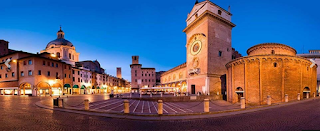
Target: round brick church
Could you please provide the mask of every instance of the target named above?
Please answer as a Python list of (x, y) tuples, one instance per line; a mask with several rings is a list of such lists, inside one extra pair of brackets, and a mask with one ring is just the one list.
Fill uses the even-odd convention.
[(276, 43), (266, 43), (262, 44), (256, 45), (247, 50), (248, 56), (236, 59), (226, 64), (227, 70), (227, 100), (230, 102), (235, 103), (239, 101), (241, 97), (245, 98), (247, 104), (257, 105), (266, 104), (268, 95), (270, 95), (272, 99), (272, 103), (283, 102), (285, 101), (285, 95), (287, 94), (289, 100), (297, 100), (298, 94), (299, 92), (301, 99), (310, 97), (316, 93), (317, 77), (317, 65), (312, 66), (312, 62), (310, 60), (296, 56), (296, 50), (289, 46)]

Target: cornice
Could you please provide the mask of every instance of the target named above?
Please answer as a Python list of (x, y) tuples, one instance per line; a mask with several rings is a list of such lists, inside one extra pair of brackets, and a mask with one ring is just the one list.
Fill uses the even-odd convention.
[(187, 26), (183, 31), (184, 32), (185, 32), (201, 20), (206, 16), (208, 15), (213, 17), (221, 21), (222, 22), (223, 22), (231, 26), (231, 27), (235, 27), (236, 25), (220, 16), (211, 12), (211, 11), (206, 10), (203, 14), (202, 14), (196, 19)]

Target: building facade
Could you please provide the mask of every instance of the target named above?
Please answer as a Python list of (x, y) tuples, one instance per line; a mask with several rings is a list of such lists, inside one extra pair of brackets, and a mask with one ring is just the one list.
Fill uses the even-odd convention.
[[(298, 54), (296, 55), (302, 57), (313, 60), (317, 65), (320, 65), (320, 50), (309, 50), (309, 53), (307, 54)], [(318, 96), (320, 92), (320, 68), (317, 68), (317, 88), (316, 88), (317, 90)]]
[[(54, 95), (73, 94), (85, 94), (110, 93), (113, 89), (115, 93), (130, 92), (130, 86), (128, 86), (128, 81), (121, 78), (114, 77), (105, 73), (104, 69), (100, 67), (100, 64), (97, 60), (93, 61), (79, 61), (79, 54), (81, 53), (76, 52), (75, 47), (71, 42), (65, 39), (64, 34), (66, 34), (60, 29), (57, 34), (57, 39), (54, 40), (48, 43), (44, 51), (43, 49), (40, 54), (36, 54), (8, 49), (8, 42), (0, 39), (0, 50), (3, 50), (0, 55), (1, 66), (0, 73), (0, 95), (21, 95), (44, 96)], [(10, 65), (9, 67), (4, 63), (8, 61)]]
[(155, 87), (156, 85), (156, 75), (155, 68), (142, 68), (142, 64), (139, 64), (139, 56), (132, 56), (132, 64), (130, 65), (131, 71), (131, 86), (132, 90), (137, 91), (139, 91), (140, 88), (145, 87)]
[(317, 65), (311, 66), (312, 62), (308, 59), (296, 56), (296, 50), (286, 45), (275, 43), (263, 43), (249, 48), (247, 52), (248, 56), (236, 59), (226, 64), (227, 71), (227, 95), (228, 101), (234, 103), (239, 102), (241, 97), (245, 98), (247, 104), (259, 105), (266, 104), (268, 95), (270, 95), (273, 103), (281, 102), (285, 102), (285, 95), (288, 95), (288, 100), (296, 100), (299, 92), (302, 98), (307, 98), (316, 93), (317, 79)]
[(187, 62), (176, 67), (166, 72), (161, 75), (161, 86), (177, 87), (175, 91), (188, 92), (192, 94), (200, 93), (213, 95), (218, 98), (222, 98), (221, 94), (226, 90), (226, 71), (225, 64), (226, 64), (233, 59), (240, 56), (231, 46), (231, 34), (232, 28), (236, 26), (231, 21), (232, 14), (228, 11), (213, 3), (208, 0), (196, 3), (191, 11), (188, 15), (186, 22), (187, 22), (187, 27), (182, 31), (186, 33), (187, 44), (186, 45), (187, 55), (186, 53)]

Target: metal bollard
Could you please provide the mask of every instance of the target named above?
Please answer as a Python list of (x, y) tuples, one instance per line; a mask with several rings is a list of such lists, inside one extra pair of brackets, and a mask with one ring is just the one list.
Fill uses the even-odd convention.
[(288, 102), (288, 94), (285, 94), (285, 102)]
[(300, 93), (298, 93), (297, 98), (298, 101), (300, 101)]
[(128, 100), (124, 100), (124, 113), (127, 114), (129, 113), (129, 101)]
[(58, 107), (63, 108), (64, 108), (64, 106), (63, 99), (59, 98), (61, 99), (58, 99)]
[(150, 97), (152, 97), (152, 92), (150, 92)]
[(271, 105), (271, 96), (269, 94), (267, 97), (267, 105)]
[(204, 112), (209, 112), (209, 99), (204, 99)]
[(86, 99), (84, 101), (84, 108), (85, 110), (89, 110), (89, 101), (90, 100)]
[(240, 98), (241, 108), (241, 109), (245, 109), (246, 107), (245, 103), (245, 99), (246, 98), (242, 97)]
[(158, 100), (158, 115), (162, 115), (163, 113), (163, 101), (162, 100)]
[(161, 91), (160, 96), (163, 97), (163, 92), (162, 93)]

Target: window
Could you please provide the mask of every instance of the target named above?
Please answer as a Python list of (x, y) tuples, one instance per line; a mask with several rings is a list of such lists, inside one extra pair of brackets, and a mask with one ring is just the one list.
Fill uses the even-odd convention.
[(41, 75), (41, 70), (38, 70), (38, 75)]
[(29, 60), (28, 63), (28, 65), (32, 65), (32, 60)]
[(275, 51), (273, 50), (272, 49), (271, 54), (275, 54)]
[(150, 77), (150, 74), (149, 75)]
[(24, 76), (24, 72), (22, 71), (21, 70), (21, 75), (19, 75), (23, 77)]
[(30, 76), (32, 75), (32, 71), (30, 69), (28, 72), (29, 77)]
[(0, 73), (0, 78), (2, 78), (1, 74)]
[(9, 75), (5, 74), (5, 78), (9, 77), (7, 76)]
[(82, 73), (81, 76), (82, 78)]
[(74, 74), (74, 70), (72, 70), (72, 74)]
[(135, 82), (137, 82), (137, 79), (135, 79)]
[(16, 76), (15, 75), (14, 71), (13, 73), (12, 71), (12, 77)]
[(142, 81), (143, 83), (143, 78)]
[(69, 73), (69, 78), (71, 78), (71, 75)]
[(60, 58), (60, 52), (57, 52), (57, 57)]
[(150, 83), (150, 78), (149, 81)]
[(277, 67), (277, 63), (272, 64), (275, 66), (273, 67)]
[(73, 77), (73, 82), (75, 82), (75, 77)]
[(43, 61), (43, 65), (45, 65), (45, 63), (47, 62)]
[(52, 62), (51, 66), (54, 67), (54, 63)]
[(137, 70), (135, 70), (135, 73), (137, 73)]
[(69, 52), (69, 59), (71, 59), (71, 54)]
[(82, 83), (82, 78), (81, 81)]
[(71, 70), (71, 66), (69, 64), (68, 68), (69, 66), (69, 70)]
[(23, 61), (23, 65), (26, 65), (26, 61)]
[(219, 51), (219, 57), (222, 57), (222, 51)]
[(3, 69), (2, 65), (1, 67), (1, 71)]
[(78, 76), (80, 73), (80, 71), (78, 71)]
[[(80, 82), (80, 78), (78, 78), (78, 82)], [(82, 82), (82, 81), (81, 80), (81, 82)]]
[(50, 76), (50, 71), (48, 71), (47, 74), (47, 76)]
[(56, 67), (58, 67), (58, 64), (56, 62)]
[(67, 74), (65, 74), (65, 79), (67, 76)]
[(137, 76), (137, 74), (134, 75)]
[(218, 14), (221, 15), (222, 13), (222, 11), (220, 10), (218, 10)]
[(143, 77), (143, 74), (142, 75)]

